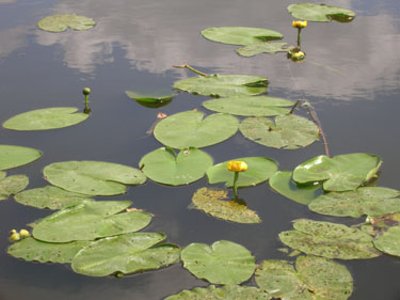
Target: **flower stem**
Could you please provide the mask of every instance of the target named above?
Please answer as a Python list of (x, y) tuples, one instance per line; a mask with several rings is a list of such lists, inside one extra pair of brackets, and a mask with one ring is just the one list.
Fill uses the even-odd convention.
[(85, 107), (83, 111), (85, 114), (89, 114), (91, 112), (91, 108), (89, 106), (89, 95), (84, 95), (84, 97)]
[(172, 67), (179, 68), (185, 68), (193, 72), (194, 73), (204, 77), (208, 77), (209, 75), (198, 70), (187, 64), (183, 64), (185, 65), (175, 65)]
[(234, 172), (233, 187), (234, 200), (238, 200), (239, 198), (238, 199), (237, 183), (239, 176), (239, 172)]
[(298, 28), (297, 39), (297, 46), (300, 50), (301, 46), (301, 28)]

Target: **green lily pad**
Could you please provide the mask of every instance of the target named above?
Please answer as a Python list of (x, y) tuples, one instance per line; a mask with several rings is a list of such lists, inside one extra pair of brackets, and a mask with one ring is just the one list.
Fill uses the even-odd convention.
[(126, 193), (126, 185), (135, 185), (142, 184), (146, 181), (146, 177), (140, 170), (123, 165), (108, 162), (90, 161), (68, 161), (53, 163), (45, 167), (43, 171), (44, 176), (47, 181), (56, 186), (69, 191), (79, 193), (91, 195), (114, 195)]
[(200, 148), (219, 143), (231, 137), (237, 132), (238, 126), (238, 120), (231, 115), (219, 113), (210, 115), (204, 118), (204, 113), (197, 111), (187, 111), (171, 115), (159, 122), (154, 129), (154, 135), (157, 140), (166, 146), (178, 149), (182, 149), (192, 147)]
[(57, 187), (49, 186), (44, 186), (46, 187), (32, 189), (21, 192), (15, 195), (15, 200), (21, 204), (43, 209), (44, 208), (48, 208), (54, 210), (62, 209), (80, 204), (85, 201), (89, 201), (94, 200), (86, 195), (72, 192), (66, 191)]
[(375, 176), (382, 162), (378, 156), (362, 153), (352, 153), (348, 154), (340, 155), (330, 158), (324, 155), (318, 156), (303, 163), (296, 167), (293, 172), (293, 179), (298, 183), (306, 183), (319, 181), (323, 181), (323, 188), (327, 191), (343, 191), (354, 190), (364, 183), (369, 181)]
[(8, 129), (20, 131), (28, 131), (45, 130), (62, 128), (72, 126), (82, 122), (86, 120), (89, 116), (89, 114), (78, 112), (78, 108), (72, 107), (50, 107), (52, 108), (39, 109), (19, 114), (9, 119), (3, 123), (3, 127)]
[(241, 45), (243, 46), (256, 43), (264, 42), (272, 40), (278, 40), (283, 38), (283, 35), (281, 33), (271, 30), (262, 28), (242, 27), (210, 27), (212, 28), (207, 28), (201, 31), (202, 36), (209, 40), (226, 44), (235, 45)]
[(97, 202), (93, 201), (86, 202), (70, 208), (66, 208), (56, 212), (51, 215), (40, 220), (35, 224), (32, 234), (36, 239), (48, 242), (63, 243), (78, 240), (92, 240), (98, 238), (111, 236), (138, 231), (145, 227), (151, 222), (152, 216), (150, 213), (135, 209), (122, 212), (131, 205), (131, 201), (123, 201), (101, 201)]
[[(278, 170), (277, 162), (269, 158), (265, 157), (244, 157), (240, 158), (235, 158), (234, 160), (242, 161), (246, 162), (248, 166), (248, 170), (240, 173), (237, 183), (237, 187), (254, 186), (267, 180)], [(213, 166), (207, 170), (207, 174), (208, 180), (210, 184), (223, 183), (228, 187), (233, 187), (234, 172), (228, 171), (227, 166), (228, 161), (219, 163)]]
[(291, 114), (287, 115), (277, 116), (273, 122), (271, 119), (260, 117), (250, 117), (243, 120), (239, 127), (242, 134), (247, 138), (259, 144), (266, 146), (280, 149), (282, 148), (290, 150), (308, 146), (319, 139), (319, 128), (311, 121), (305, 118)]
[(83, 249), (73, 258), (72, 265), (72, 269), (76, 272), (84, 275), (97, 277), (106, 276), (116, 273), (128, 274), (158, 269), (176, 263), (179, 259), (180, 248), (171, 244), (159, 244), (167, 238), (164, 234), (156, 233), (131, 233), (118, 236), (101, 239), (92, 243)]
[(256, 266), (255, 263), (255, 259), (249, 251), (245, 247), (230, 241), (221, 240), (214, 243), (210, 246), (206, 244), (198, 243), (193, 243), (184, 248), (181, 253), (181, 258), (184, 267), (190, 271), (195, 276), (200, 279), (205, 279), (211, 283), (228, 285), (231, 284), (239, 284), (249, 279), (254, 272)]
[(267, 92), (268, 81), (267, 78), (259, 76), (243, 75), (221, 75), (217, 74), (213, 75), (198, 77), (194, 77), (177, 81), (173, 85), (174, 88), (194, 94), (217, 97), (223, 97), (239, 95), (258, 95)]
[(177, 155), (174, 150), (168, 148), (162, 147), (147, 154), (140, 160), (139, 165), (143, 172), (147, 176), (152, 180), (159, 183), (175, 186), (189, 184), (203, 177), (206, 171), (213, 163), (212, 158), (206, 153), (198, 149), (192, 148), (185, 150), (181, 150)]
[(291, 108), (294, 104), (293, 102), (285, 99), (267, 96), (236, 96), (232, 97), (229, 97), (204, 101), (202, 105), (206, 108), (210, 110), (225, 113), (243, 116), (269, 116), (284, 115), (289, 113)]
[(313, 185), (315, 184), (298, 184), (292, 180), (292, 172), (284, 171), (278, 171), (269, 179), (269, 183), (272, 189), (285, 197), (298, 203), (306, 205), (312, 202), (322, 194), (322, 184)]
[(245, 299), (252, 300), (270, 300), (271, 296), (264, 291), (260, 289), (253, 287), (246, 286), (232, 285), (217, 287), (213, 285), (209, 285), (211, 286), (200, 288), (195, 288), (191, 290), (184, 290), (175, 295), (171, 295), (164, 300), (224, 300), (241, 300)]
[(309, 206), (310, 210), (320, 214), (333, 216), (358, 218), (364, 215), (367, 215), (371, 217), (377, 217), (391, 213), (400, 212), (400, 192), (393, 189), (378, 187), (363, 187), (354, 191), (342, 192), (331, 192), (321, 196), (314, 201)]
[(238, 223), (251, 224), (257, 223), (261, 223), (261, 219), (256, 212), (250, 209), (245, 205), (239, 203), (228, 198), (226, 190), (220, 190), (214, 189), (202, 188), (197, 190), (193, 196), (192, 201), (195, 208), (201, 210), (210, 215), (217, 218)]
[(372, 241), (372, 237), (366, 233), (355, 228), (351, 228), (345, 225), (327, 222), (316, 221), (304, 219), (294, 221), (294, 230), (286, 231), (279, 234), (279, 238), (284, 244), (293, 249), (309, 254), (334, 259), (334, 258), (347, 260), (356, 259), (367, 259), (379, 256), (379, 254), (373, 246)]
[(125, 91), (126, 95), (130, 98), (134, 100), (141, 105), (150, 108), (158, 108), (166, 105), (170, 103), (175, 95), (175, 94), (164, 95), (150, 94), (147, 95), (140, 93), (132, 91)]
[(71, 263), (73, 257), (77, 254), (79, 250), (88, 245), (91, 241), (75, 241), (67, 243), (53, 243), (43, 242), (35, 239), (31, 237), (28, 237), (17, 242), (13, 244), (8, 248), (7, 253), (13, 257), (20, 258), (26, 261), (32, 261), (44, 263), (50, 262), (51, 263)]
[(379, 250), (383, 252), (391, 255), (400, 257), (400, 226), (392, 226), (376, 238), (373, 242), (376, 248)]
[(42, 156), (42, 153), (36, 149), (25, 147), (10, 145), (0, 145), (0, 170), (5, 170), (9, 169), (14, 168), (28, 164), (38, 159)]
[(56, 33), (65, 31), (69, 28), (73, 30), (80, 31), (88, 30), (94, 27), (96, 23), (93, 19), (83, 16), (72, 14), (58, 14), (56, 15), (48, 16), (40, 20), (37, 24), (38, 28), (45, 31), (52, 32)]
[(328, 22), (333, 21), (344, 22), (348, 22), (354, 19), (355, 13), (351, 10), (339, 7), (316, 3), (298, 3), (289, 5), (287, 9), (292, 16), (297, 19), (312, 21), (321, 22)]
[(25, 189), (28, 185), (29, 183), (29, 179), (27, 176), (23, 175), (14, 175), (2, 178), (0, 176), (0, 200), (4, 200), (8, 198), (9, 196), (14, 195)]
[(263, 43), (259, 43), (249, 44), (243, 47), (237, 49), (236, 52), (240, 55), (246, 57), (251, 57), (260, 54), (265, 53), (269, 53), (269, 54), (273, 53), (282, 52), (287, 52), (291, 49), (290, 48), (287, 43), (281, 42), (267, 42)]

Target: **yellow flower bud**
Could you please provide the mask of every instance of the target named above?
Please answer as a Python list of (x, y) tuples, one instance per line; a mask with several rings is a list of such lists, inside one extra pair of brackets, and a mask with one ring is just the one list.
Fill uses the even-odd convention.
[(238, 161), (232, 160), (227, 163), (227, 169), (232, 172), (242, 172), (247, 171), (248, 167), (247, 163), (243, 161)]
[(297, 21), (292, 21), (292, 27), (301, 29), (307, 27), (308, 24), (306, 20), (303, 21), (299, 20), (295, 20)]
[(297, 51), (299, 52), (295, 52), (291, 54), (291, 58), (294, 60), (299, 61), (299, 60), (303, 60), (305, 56), (305, 53), (301, 51)]
[(15, 232), (16, 233), (11, 233), (10, 237), (9, 235), (9, 239), (11, 242), (15, 242), (20, 240), (21, 238), (19, 233)]
[(15, 233), (17, 233), (16, 229), (12, 229), (11, 231), (10, 229), (9, 235), (11, 235)]
[(30, 233), (29, 231), (25, 229), (21, 229), (19, 232), (19, 234), (21, 238), (25, 238), (30, 237)]

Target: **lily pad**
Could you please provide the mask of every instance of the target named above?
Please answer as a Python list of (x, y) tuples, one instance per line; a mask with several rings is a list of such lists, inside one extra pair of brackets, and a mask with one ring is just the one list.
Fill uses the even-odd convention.
[(287, 43), (281, 42), (267, 42), (263, 43), (259, 43), (249, 44), (243, 47), (237, 49), (236, 52), (240, 55), (246, 57), (251, 57), (260, 54), (265, 53), (269, 53), (269, 54), (273, 53), (282, 52), (287, 52), (291, 49), (290, 48)]
[(43, 208), (47, 208), (55, 210), (61, 209), (73, 206), (80, 204), (85, 201), (89, 201), (93, 200), (93, 199), (83, 194), (66, 191), (57, 187), (49, 186), (44, 186), (46, 187), (32, 189), (21, 192), (15, 195), (15, 200), (21, 204), (43, 209)]
[(143, 172), (147, 176), (152, 180), (159, 183), (175, 186), (189, 184), (203, 177), (206, 171), (213, 163), (212, 158), (206, 153), (198, 149), (192, 148), (185, 150), (181, 150), (177, 155), (173, 149), (162, 147), (147, 154), (140, 160), (139, 165)]
[(217, 74), (213, 75), (198, 77), (194, 77), (177, 81), (173, 84), (174, 88), (194, 94), (217, 97), (223, 97), (239, 95), (258, 95), (267, 92), (268, 81), (267, 78), (259, 76), (243, 75), (221, 75)]
[(123, 212), (131, 205), (131, 201), (123, 201), (101, 201), (97, 202), (93, 201), (83, 203), (74, 207), (63, 209), (53, 214), (38, 221), (35, 225), (32, 233), (35, 238), (42, 241), (59, 243), (63, 243), (78, 240), (92, 240), (98, 238), (111, 236), (138, 231), (145, 227), (151, 222), (152, 214), (139, 210), (130, 210)]
[(38, 159), (42, 156), (42, 153), (36, 149), (25, 147), (10, 145), (0, 145), (0, 170), (5, 170), (18, 167), (24, 165), (28, 164)]
[(383, 252), (391, 255), (400, 257), (400, 226), (394, 226), (389, 228), (375, 239), (373, 242), (376, 248), (381, 251)]
[(279, 234), (280, 240), (286, 245), (291, 248), (305, 253), (328, 258), (349, 260), (354, 259), (367, 259), (379, 256), (379, 254), (373, 246), (372, 241), (372, 237), (366, 233), (358, 229), (349, 227), (345, 225), (327, 222), (315, 221), (306, 219), (294, 220), (294, 230), (286, 231)]
[(356, 14), (351, 10), (339, 7), (316, 3), (298, 3), (289, 5), (287, 9), (292, 16), (297, 19), (312, 21), (321, 22), (328, 22), (333, 21), (344, 22), (348, 22), (353, 20)]
[(271, 296), (264, 291), (260, 289), (253, 287), (246, 286), (232, 285), (218, 287), (211, 285), (207, 287), (195, 288), (191, 290), (184, 290), (175, 295), (171, 295), (164, 300), (224, 300), (241, 300), (245, 299), (252, 300), (270, 300)]
[(0, 200), (4, 200), (8, 198), (9, 196), (14, 195), (25, 189), (28, 185), (29, 183), (29, 179), (27, 176), (23, 175), (14, 175), (2, 178), (0, 176)]
[(210, 215), (217, 218), (238, 223), (251, 224), (257, 223), (261, 223), (261, 220), (257, 213), (246, 206), (228, 198), (226, 190), (220, 190), (214, 189), (202, 188), (197, 190), (193, 196), (192, 201), (195, 208), (201, 210)]
[(391, 213), (400, 212), (400, 192), (393, 189), (378, 187), (363, 187), (354, 191), (342, 192), (331, 192), (321, 196), (314, 201), (309, 206), (310, 210), (320, 214), (333, 216), (358, 218), (364, 215), (367, 215), (371, 217), (377, 217)]
[(159, 244), (167, 238), (164, 234), (156, 233), (131, 233), (118, 236), (101, 239), (92, 243), (88, 246), (84, 248), (73, 258), (72, 265), (72, 269), (76, 272), (84, 275), (97, 277), (106, 276), (116, 273), (128, 274), (158, 269), (176, 263), (179, 259), (180, 248), (171, 244)]
[(313, 185), (315, 184), (298, 184), (292, 180), (292, 172), (284, 171), (277, 172), (270, 178), (269, 183), (272, 189), (285, 197), (298, 203), (307, 205), (313, 201), (321, 195), (323, 191), (321, 184)]
[[(265, 157), (243, 157), (233, 159), (246, 162), (248, 166), (248, 171), (240, 173), (237, 183), (237, 187), (254, 186), (269, 179), (278, 169), (277, 162), (269, 158)], [(210, 184), (223, 183), (228, 187), (233, 187), (234, 172), (228, 171), (227, 166), (228, 161), (219, 163), (213, 166), (207, 170), (207, 176)]]
[(210, 115), (204, 118), (204, 113), (197, 111), (186, 111), (169, 116), (158, 123), (155, 128), (154, 135), (157, 140), (166, 146), (178, 149), (182, 149), (192, 147), (200, 148), (219, 143), (231, 137), (237, 132), (238, 126), (238, 120), (231, 115), (218, 113)]
[(30, 131), (45, 130), (62, 128), (72, 126), (82, 122), (86, 120), (89, 116), (89, 114), (78, 112), (78, 108), (72, 107), (50, 107), (52, 108), (39, 109), (19, 114), (9, 119), (3, 123), (3, 127), (8, 129), (20, 131)]
[(292, 150), (308, 146), (319, 139), (319, 128), (311, 121), (305, 118), (291, 114), (288, 115), (277, 116), (274, 121), (268, 118), (256, 117), (247, 118), (243, 120), (239, 127), (242, 134), (247, 138), (257, 143), (262, 145), (279, 149), (283, 148)]
[(29, 237), (17, 242), (10, 246), (7, 251), (9, 255), (14, 256), (12, 257), (20, 258), (26, 261), (32, 261), (44, 263), (50, 262), (51, 263), (71, 263), (73, 257), (77, 254), (79, 250), (88, 245), (91, 241), (75, 241), (67, 243), (49, 243), (40, 241), (35, 239), (31, 237)]
[(254, 272), (256, 266), (255, 263), (255, 259), (249, 251), (245, 247), (230, 241), (221, 240), (214, 243), (210, 246), (206, 244), (198, 243), (193, 243), (184, 248), (181, 253), (181, 259), (183, 263), (183, 266), (199, 279), (205, 279), (211, 283), (228, 285), (231, 284), (239, 284), (249, 279)]
[(135, 185), (142, 184), (146, 181), (146, 177), (140, 170), (123, 165), (108, 162), (90, 161), (68, 161), (53, 163), (45, 167), (43, 171), (44, 176), (47, 181), (56, 186), (69, 191), (79, 193), (91, 195), (114, 195), (126, 193), (126, 185)]
[(318, 156), (303, 163), (296, 167), (293, 172), (293, 179), (298, 183), (306, 183), (319, 181), (323, 181), (323, 188), (327, 191), (343, 191), (354, 190), (361, 185), (375, 177), (382, 162), (378, 156), (364, 153), (352, 153), (348, 154), (340, 155), (330, 158), (324, 155)]
[(210, 110), (225, 113), (243, 116), (269, 116), (284, 115), (289, 113), (291, 108), (294, 104), (293, 102), (285, 99), (267, 96), (237, 96), (233, 97), (229, 97), (204, 101), (202, 105), (206, 108)]
[(93, 19), (83, 16), (72, 14), (58, 14), (56, 15), (48, 16), (40, 20), (37, 24), (38, 28), (45, 31), (52, 32), (56, 33), (65, 31), (69, 28), (73, 30), (80, 31), (88, 30), (94, 27), (96, 23)]
[(125, 91), (126, 95), (130, 98), (134, 100), (141, 105), (150, 108), (158, 108), (166, 105), (170, 103), (175, 95), (175, 94), (164, 95), (152, 94), (148, 94), (148, 95), (140, 93), (133, 91)]
[(284, 37), (281, 33), (271, 30), (262, 28), (244, 27), (210, 27), (212, 28), (207, 28), (201, 31), (202, 36), (209, 40), (226, 44), (235, 45), (243, 45), (243, 46), (251, 44), (269, 41), (282, 39)]

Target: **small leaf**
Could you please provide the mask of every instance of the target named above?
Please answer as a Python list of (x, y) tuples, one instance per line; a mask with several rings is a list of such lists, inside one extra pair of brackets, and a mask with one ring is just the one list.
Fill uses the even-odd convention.
[(37, 24), (39, 28), (45, 31), (52, 32), (56, 33), (65, 31), (69, 28), (77, 31), (81, 31), (88, 30), (94, 27), (96, 24), (94, 20), (90, 18), (83, 16), (72, 14), (58, 14), (56, 15), (48, 16), (40, 20)]
[(328, 22), (332, 21), (345, 22), (349, 22), (353, 20), (356, 14), (351, 10), (339, 7), (316, 3), (298, 3), (289, 5), (287, 9), (292, 16), (297, 19), (312, 21), (321, 22)]
[(280, 42), (265, 42), (263, 43), (259, 43), (249, 44), (241, 48), (239, 48), (235, 51), (240, 55), (246, 57), (251, 57), (259, 54), (266, 53), (288, 52), (291, 48), (286, 44), (288, 43)]
[(175, 95), (175, 94), (164, 95), (152, 94), (144, 94), (133, 91), (125, 91), (126, 95), (130, 98), (134, 100), (141, 105), (150, 108), (158, 108), (166, 105), (170, 103)]
[(390, 255), (400, 257), (400, 226), (392, 226), (376, 238), (373, 242), (376, 248), (381, 251)]
[(38, 159), (42, 156), (42, 153), (36, 149), (25, 147), (9, 145), (0, 145), (0, 170), (5, 170), (18, 167), (23, 165), (28, 164)]
[(23, 175), (13, 175), (0, 179), (0, 200), (4, 200), (8, 198), (9, 196), (14, 195), (23, 190), (27, 187), (29, 183), (29, 179), (27, 176)]

